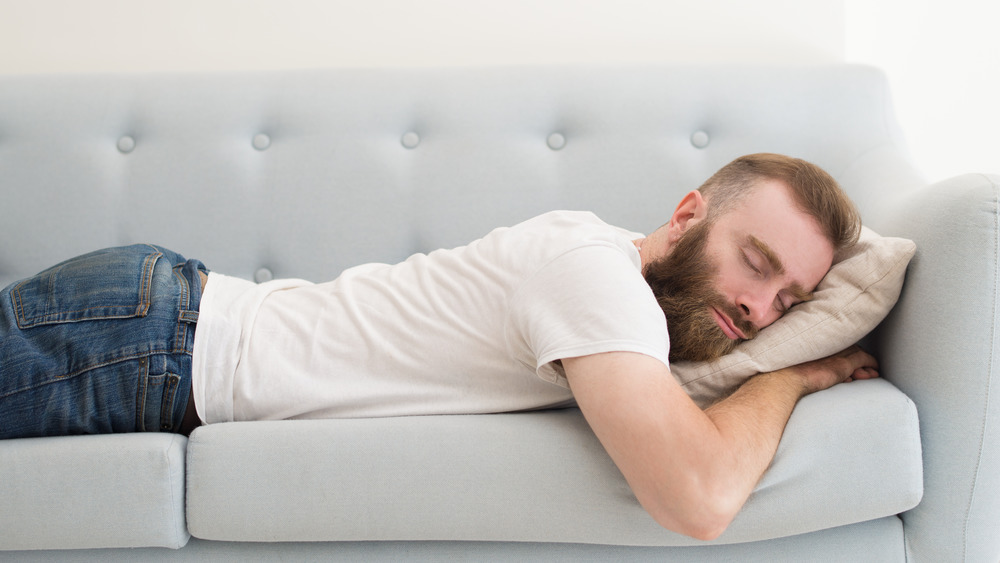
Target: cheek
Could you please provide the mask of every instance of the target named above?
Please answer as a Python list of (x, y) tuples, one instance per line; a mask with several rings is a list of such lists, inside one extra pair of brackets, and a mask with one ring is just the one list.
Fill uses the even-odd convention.
[(720, 265), (715, 281), (715, 288), (728, 302), (734, 302), (737, 295), (750, 284), (754, 282), (745, 272), (745, 268), (728, 265)]

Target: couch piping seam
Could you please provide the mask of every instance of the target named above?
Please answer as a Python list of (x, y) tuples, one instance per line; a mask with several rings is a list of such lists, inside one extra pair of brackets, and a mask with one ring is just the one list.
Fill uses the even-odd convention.
[(976, 487), (982, 468), (982, 462), (984, 454), (984, 444), (987, 430), (991, 393), (992, 376), (995, 368), (995, 356), (997, 305), (997, 282), (1000, 275), (1000, 239), (997, 235), (1000, 230), (1000, 199), (997, 195), (996, 185), (991, 178), (985, 177), (994, 188), (994, 238), (994, 268), (993, 299), (991, 305), (991, 311), (994, 321), (991, 325), (990, 338), (989, 371), (990, 376), (986, 380), (985, 400), (979, 439), (979, 449), (969, 499), (963, 524), (962, 561), (968, 561), (969, 529), (973, 507), (976, 501)]

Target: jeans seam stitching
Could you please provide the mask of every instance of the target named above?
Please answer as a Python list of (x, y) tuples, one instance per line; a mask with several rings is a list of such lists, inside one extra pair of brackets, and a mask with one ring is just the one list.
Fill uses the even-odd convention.
[(143, 317), (147, 314), (151, 304), (152, 279), (155, 271), (155, 264), (160, 258), (164, 256), (155, 246), (147, 245), (155, 251), (146, 257), (143, 263), (143, 272), (139, 290), (140, 298), (140, 302), (136, 311), (137, 316)]
[(182, 320), (190, 304), (190, 290), (187, 278), (180, 272), (181, 265), (173, 268), (173, 272), (180, 285), (181, 291), (180, 301), (178, 302), (179, 315), (172, 348), (175, 353), (180, 352), (186, 348), (186, 343), (187, 331), (186, 322)]
[[(11, 291), (12, 301), (19, 328), (26, 329), (53, 323), (124, 319), (147, 316), (151, 301), (151, 295), (152, 280), (155, 264), (163, 255), (155, 247), (148, 245), (155, 251), (151, 254), (147, 255), (143, 262), (143, 270), (139, 290), (139, 302), (133, 312), (107, 315), (88, 315), (86, 311), (105, 309), (124, 309), (123, 305), (103, 307), (87, 307), (79, 309), (59, 311), (29, 318), (24, 315), (23, 302), (20, 291), (22, 287), (35, 277), (24, 280), (17, 284)], [(60, 318), (72, 314), (82, 314), (85, 316), (68, 320)], [(54, 288), (49, 287), (50, 294)]]
[(0, 398), (5, 398), (19, 393), (36, 389), (55, 383), (76, 377), (86, 372), (125, 362), (144, 358), (148, 358), (155, 355), (163, 355), (180, 354), (190, 356), (191, 352), (184, 350), (180, 351), (166, 350), (154, 350), (146, 352), (120, 357), (113, 360), (96, 364), (68, 373), (50, 378), (40, 384), (16, 389), (6, 394), (0, 396)]
[[(160, 430), (172, 430), (174, 427), (173, 421), (174, 417), (173, 412), (173, 406), (177, 387), (179, 384), (180, 376), (172, 373), (166, 373), (167, 378), (165, 382), (163, 393), (168, 393), (167, 397), (169, 397), (167, 404), (163, 404), (162, 399), (161, 403)], [(171, 423), (168, 426), (167, 422)]]
[(145, 406), (145, 398), (147, 393), (148, 381), (148, 368), (149, 364), (148, 357), (143, 357), (139, 359), (140, 363), (140, 368), (139, 381), (137, 385), (136, 396), (136, 413), (135, 428), (141, 431), (145, 430), (144, 422)]

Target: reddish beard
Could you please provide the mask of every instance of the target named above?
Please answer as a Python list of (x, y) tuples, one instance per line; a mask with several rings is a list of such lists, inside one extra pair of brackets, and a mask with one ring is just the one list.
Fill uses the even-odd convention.
[(728, 316), (739, 330), (751, 340), (759, 331), (749, 322), (742, 319), (742, 312), (734, 305), (728, 302), (714, 287), (718, 269), (706, 253), (706, 244), (711, 225), (709, 221), (701, 221), (693, 226), (679, 238), (667, 256), (650, 263), (644, 268), (643, 273), (666, 317), (670, 342), (669, 361), (703, 361), (715, 359), (732, 351), (740, 340), (730, 339), (720, 328), (712, 312), (713, 308)]

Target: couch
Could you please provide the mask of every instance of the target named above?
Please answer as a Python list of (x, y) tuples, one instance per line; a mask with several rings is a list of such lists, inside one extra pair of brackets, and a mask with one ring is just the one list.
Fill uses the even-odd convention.
[(794, 411), (774, 461), (737, 519), (719, 539), (704, 543), (662, 529), (644, 512), (576, 409), (491, 415), (236, 423), (201, 426), (189, 437), (159, 433), (8, 440), (0, 445), (0, 559), (145, 560), (432, 560), (909, 561), (914, 562), (997, 561), (1000, 556), (1000, 451), (997, 391), (998, 175), (969, 174), (929, 184), (910, 159), (895, 119), (885, 76), (877, 69), (852, 65), (808, 66), (528, 67), (468, 69), (328, 70), (251, 73), (0, 76), (0, 284), (6, 285), (66, 258), (97, 248), (143, 241), (170, 247), (221, 272), (260, 281), (283, 276), (323, 281), (360, 262), (398, 262), (412, 253), (463, 244), (490, 231), (552, 209), (587, 209), (613, 224), (648, 233), (665, 221), (680, 197), (737, 155), (776, 151), (816, 162), (837, 178), (858, 204), (867, 226), (884, 235), (909, 238), (918, 245), (898, 305), (864, 343), (881, 361), (883, 378), (845, 384), (803, 399)]

